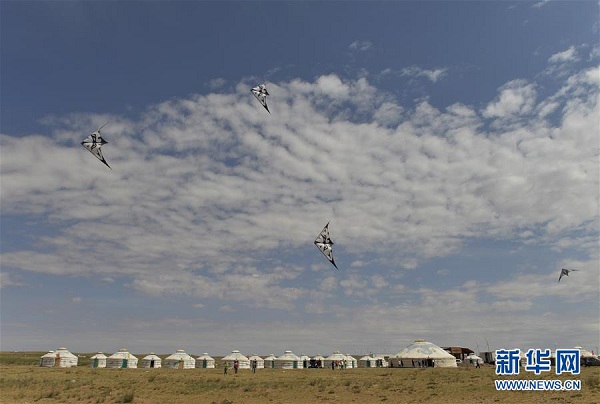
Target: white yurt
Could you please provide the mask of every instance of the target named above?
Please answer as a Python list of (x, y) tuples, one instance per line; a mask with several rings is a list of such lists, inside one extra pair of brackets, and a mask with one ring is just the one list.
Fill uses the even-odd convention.
[(580, 358), (595, 358), (594, 354), (591, 352), (585, 349), (580, 346), (577, 346), (573, 348), (575, 349), (579, 349), (580, 351)]
[(162, 359), (158, 356), (151, 352), (150, 354), (142, 358), (141, 363), (141, 367), (144, 368), (161, 368), (162, 366)]
[(107, 356), (102, 353), (103, 352), (98, 352), (98, 353), (91, 357), (90, 360), (90, 367), (95, 368), (105, 368), (106, 366)]
[(195, 368), (195, 359), (183, 350), (179, 349), (173, 354), (168, 356), (164, 361), (163, 366), (167, 368), (182, 369), (191, 369)]
[(265, 358), (264, 359), (264, 367), (270, 369), (275, 368), (275, 361), (276, 357), (275, 355), (271, 353), (270, 355)]
[(421, 366), (425, 367), (429, 366), (442, 367), (456, 367), (456, 358), (435, 344), (419, 339), (409, 345), (397, 353), (393, 359), (394, 367), (399, 366), (398, 363), (402, 359), (404, 367), (417, 367)]
[(197, 358), (196, 359), (196, 368), (212, 369), (215, 368), (215, 359), (208, 355), (208, 353), (203, 353), (202, 355)]
[(319, 354), (312, 358), (312, 360), (317, 368), (323, 368), (324, 366), (324, 360), (325, 358), (320, 354)]
[(310, 357), (304, 354), (301, 354), (300, 357), (299, 367), (302, 368), (309, 368), (310, 362)]
[(250, 363), (249, 359), (245, 356), (241, 354), (239, 350), (233, 350), (230, 354), (224, 357), (223, 356), (222, 362), (227, 362), (230, 368), (233, 369), (234, 363), (237, 360), (239, 363), (239, 369), (250, 369)]
[(280, 369), (298, 369), (299, 365), (300, 358), (291, 351), (285, 351), (282, 355), (274, 359), (275, 368)]
[(350, 368), (348, 369), (356, 368), (358, 367), (356, 358), (355, 358), (350, 355), (346, 355), (346, 358), (345, 367)]
[(255, 354), (253, 354), (249, 359), (251, 362), (255, 360), (256, 360), (256, 368), (259, 369), (263, 369), (265, 366), (265, 361), (259, 356)]
[(45, 367), (72, 367), (77, 366), (78, 362), (78, 357), (70, 352), (64, 347), (60, 347), (57, 351), (50, 351), (46, 354), (41, 357), (40, 366)]
[(56, 358), (54, 352), (53, 350), (49, 351), (45, 354), (41, 356), (40, 361), (40, 367), (54, 367)]
[(106, 365), (107, 368), (137, 368), (138, 358), (128, 352), (126, 348), (121, 348), (118, 352), (108, 357)]
[(480, 365), (484, 363), (482, 358), (476, 355), (474, 354), (476, 353), (471, 353), (465, 357), (464, 362), (466, 362), (471, 365), (475, 365), (479, 364)]
[(346, 356), (338, 351), (334, 351), (334, 353), (324, 359), (324, 367), (328, 369), (331, 369), (333, 363), (333, 367), (337, 369), (341, 366), (345, 365), (346, 357)]
[(376, 364), (376, 359), (373, 357), (369, 355), (364, 355), (366, 356), (361, 357), (358, 362), (358, 366), (361, 368), (373, 368), (377, 367)]

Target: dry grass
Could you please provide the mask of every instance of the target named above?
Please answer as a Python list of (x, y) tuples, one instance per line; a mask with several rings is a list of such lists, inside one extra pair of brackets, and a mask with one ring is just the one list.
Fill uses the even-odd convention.
[(446, 369), (349, 369), (344, 371), (324, 369), (277, 370), (260, 368), (255, 375), (249, 370), (240, 370), (238, 374), (223, 375), (221, 369), (90, 369), (84, 359), (79, 367), (67, 369), (38, 367), (40, 354), (29, 354), (29, 361), (5, 360), (9, 355), (0, 355), (0, 399), (1, 403), (66, 402), (101, 403), (220, 403), (316, 403), (320, 402), (393, 403), (593, 403), (600, 404), (600, 367), (584, 368), (579, 376), (545, 373), (538, 377), (528, 372), (521, 372), (520, 379), (578, 379), (582, 381), (582, 391), (532, 392), (500, 392), (495, 390), (494, 381), (497, 377), (493, 367)]

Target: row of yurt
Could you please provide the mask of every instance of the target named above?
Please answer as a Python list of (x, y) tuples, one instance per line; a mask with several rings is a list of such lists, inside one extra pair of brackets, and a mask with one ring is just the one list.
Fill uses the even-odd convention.
[(190, 369), (195, 368), (196, 363), (195, 359), (184, 351), (180, 349), (173, 354), (164, 359), (164, 367), (172, 368), (177, 369)]
[(78, 362), (78, 357), (70, 352), (64, 347), (60, 347), (57, 351), (50, 351), (41, 357), (40, 364), (41, 367), (72, 367), (77, 366)]
[(456, 358), (452, 355), (433, 343), (427, 342), (421, 339), (417, 339), (417, 340), (400, 351), (393, 357), (389, 358), (393, 367), (457, 367)]

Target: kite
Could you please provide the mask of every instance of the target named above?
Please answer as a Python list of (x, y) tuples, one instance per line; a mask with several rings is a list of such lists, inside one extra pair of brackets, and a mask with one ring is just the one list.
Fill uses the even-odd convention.
[(574, 271), (578, 271), (579, 270), (572, 269), (568, 269), (562, 268), (561, 271), (558, 282), (560, 282), (561, 278), (564, 276), (568, 276), (570, 272)]
[(268, 112), (270, 113), (269, 109), (266, 102), (266, 98), (269, 94), (266, 88), (266, 84), (262, 84), (260, 85), (252, 88), (251, 91), (252, 93)]
[(97, 131), (93, 133), (81, 142), (81, 145), (84, 147), (107, 166), (112, 169), (106, 161), (103, 156), (101, 150), (101, 146), (109, 142), (104, 140), (101, 136), (100, 131), (107, 123), (101, 126)]
[(334, 260), (332, 247), (334, 243), (331, 239), (329, 233), (329, 221), (320, 233), (315, 240), (314, 243), (317, 247), (333, 265), (337, 270), (339, 270)]

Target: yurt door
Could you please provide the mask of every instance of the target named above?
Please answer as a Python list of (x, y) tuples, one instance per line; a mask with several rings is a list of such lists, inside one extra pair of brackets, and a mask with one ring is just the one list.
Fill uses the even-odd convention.
[(178, 368), (181, 369), (185, 368), (184, 367), (184, 361), (182, 360), (180, 360), (178, 364)]
[(298, 361), (293, 361), (293, 369), (297, 369), (298, 367)]
[(98, 367), (99, 359), (97, 358), (96, 357), (93, 361), (93, 367), (96, 368)]
[(150, 368), (154, 368), (155, 366), (155, 360), (151, 360), (150, 363)]
[(122, 362), (121, 368), (127, 368), (127, 363), (128, 363), (127, 359), (123, 359)]
[(202, 368), (207, 368), (207, 361), (205, 358), (202, 363)]
[(60, 354), (56, 354), (55, 359), (54, 366), (56, 367), (60, 367), (61, 359)]

